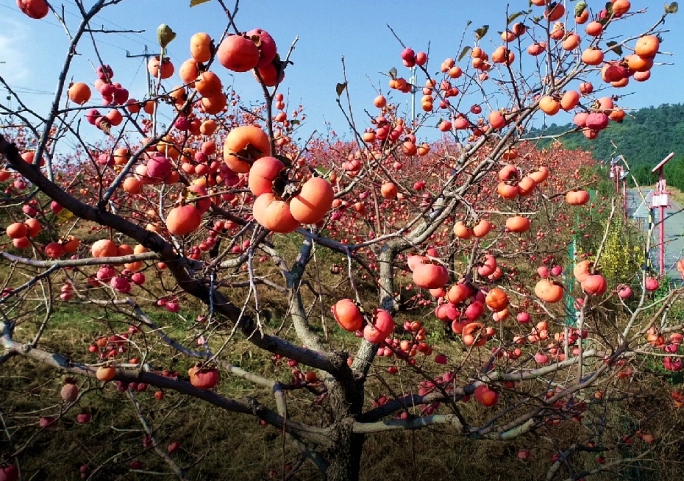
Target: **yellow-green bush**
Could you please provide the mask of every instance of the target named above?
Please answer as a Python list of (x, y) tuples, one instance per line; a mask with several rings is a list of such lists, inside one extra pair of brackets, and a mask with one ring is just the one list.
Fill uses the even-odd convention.
[[(639, 274), (645, 261), (644, 246), (644, 238), (634, 225), (624, 222), (622, 218), (614, 217), (610, 226), (605, 245), (598, 263), (601, 271), (610, 285), (614, 286), (620, 283), (627, 283)], [(603, 236), (599, 236), (594, 242), (598, 243)], [(593, 252), (597, 251), (599, 245), (595, 245)], [(601, 230), (605, 232), (605, 222)]]

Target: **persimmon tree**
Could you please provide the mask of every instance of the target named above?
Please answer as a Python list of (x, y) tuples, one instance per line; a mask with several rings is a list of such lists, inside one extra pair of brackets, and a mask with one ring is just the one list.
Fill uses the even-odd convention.
[[(240, 24), (239, 9), (219, 1), (197, 7), (217, 10), (226, 16), (226, 31), (192, 35), (188, 60), (175, 67), (165, 55), (167, 48), (186, 55), (182, 40), (165, 24), (157, 31), (161, 50), (147, 65), (154, 82), (149, 97), (134, 100), (116, 78), (117, 68), (101, 58), (91, 77), (70, 82), (78, 43), (104, 35), (91, 25), (95, 15), (120, 1), (97, 0), (90, 8), (75, 0), (83, 19), (68, 30), (70, 41), (50, 109), (45, 114), (31, 109), (1, 76), (15, 107), (0, 103), (4, 239), (1, 311), (2, 370), (23, 358), (48, 366), (65, 381), (59, 391), (63, 402), (37, 414), (3, 408), (3, 479), (14, 480), (40, 467), (27, 454), (37, 437), (59, 435), (53, 428), (70, 420), (89, 422), (88, 397), (108, 393), (130, 403), (145, 435), (145, 446), (180, 479), (190, 479), (193, 466), (184, 467), (174, 459), (178, 444), (163, 449), (153, 426), (152, 406), (173, 399), (195, 399), (226, 411), (254, 417), (280, 431), (300, 454), (280, 475), (289, 479), (310, 462), (329, 480), (359, 479), (364, 441), (387, 431), (429, 429), (444, 424), (452, 436), (476, 440), (506, 441), (542, 433), (546, 439), (561, 435), (569, 422), (577, 425), (576, 443), (556, 449), (545, 479), (577, 478), (630, 465), (652, 454), (654, 435), (638, 427), (619, 440), (606, 438), (600, 416), (607, 403), (624, 401), (644, 359), (651, 355), (668, 370), (680, 370), (681, 325), (667, 317), (682, 292), (658, 290), (660, 283), (645, 270), (631, 273), (632, 285), (609, 286), (599, 270), (618, 201), (591, 199), (588, 189), (598, 181), (581, 173), (594, 164), (587, 153), (541, 148), (525, 132), (534, 120), (563, 111), (575, 113), (576, 134), (594, 138), (625, 116), (618, 88), (647, 80), (658, 59), (663, 23), (673, 4), (655, 24), (645, 27), (627, 0), (617, 0), (604, 6), (533, 0), (529, 11), (506, 12), (499, 40), (485, 28), (464, 31), (462, 44), (443, 62), (408, 47), (394, 31), (402, 64), (424, 79), (411, 84), (408, 70), (392, 68), (387, 75), (388, 88), (364, 105), (362, 119), (348, 96), (357, 83), (343, 72), (335, 94), (353, 135), (346, 139), (315, 134), (300, 144), (292, 139), (306, 116), (301, 106), (288, 113), (281, 87), (296, 51), (294, 43), (284, 51), (266, 31)], [(55, 311), (66, 307), (76, 314), (67, 323), (76, 329), (84, 316), (96, 320), (99, 332), (77, 352), (62, 352)], [(586, 259), (573, 265), (566, 252), (573, 236), (600, 213), (603, 227)], [(251, 75), (263, 87), (263, 98), (246, 100), (222, 83), (228, 73)], [(266, 356), (273, 368), (252, 372), (233, 360), (238, 343)], [(18, 0), (28, 17), (39, 19), (51, 13), (67, 26), (58, 9), (43, 0)], [(81, 468), (82, 478), (104, 477), (114, 457)], [(410, 117), (401, 107), (405, 95), (422, 92), (419, 114)], [(223, 388), (231, 377), (260, 389), (258, 397)], [(631, 456), (620, 450), (638, 434), (645, 447)], [(603, 459), (589, 469), (574, 459), (588, 451)], [(291, 406), (311, 402), (323, 408), (313, 416)], [(182, 328), (169, 331), (158, 313), (168, 312)], [(21, 423), (33, 415), (40, 429)], [(140, 461), (132, 462), (131, 471), (144, 471)]]

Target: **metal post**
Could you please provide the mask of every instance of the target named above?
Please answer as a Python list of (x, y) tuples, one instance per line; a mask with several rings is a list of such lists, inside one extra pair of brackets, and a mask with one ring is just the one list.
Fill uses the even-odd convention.
[(616, 183), (616, 192), (619, 196), (620, 188), (620, 184), (621, 168), (618, 166), (616, 166), (616, 173), (615, 177)]
[(664, 223), (665, 207), (661, 206), (660, 209), (660, 224), (659, 228), (660, 246), (659, 259), (660, 271), (660, 275), (662, 278), (665, 274), (665, 265), (664, 256), (665, 244)]
[[(659, 232), (660, 242), (659, 259), (660, 277), (664, 276), (665, 272), (665, 263), (664, 259), (665, 243), (665, 231), (664, 227), (665, 211), (665, 207), (661, 201), (660, 203), (659, 210), (660, 214), (659, 221)], [(665, 193), (665, 189), (663, 188), (664, 182), (664, 168), (661, 168), (659, 172), (660, 181), (659, 186), (660, 195), (663, 195)]]
[[(649, 235), (652, 235), (652, 230), (654, 226), (654, 211), (653, 207), (649, 206), (648, 217), (648, 229)], [(644, 249), (645, 249), (646, 269), (647, 272), (651, 270), (652, 263), (651, 262), (651, 254), (647, 248), (645, 244)]]

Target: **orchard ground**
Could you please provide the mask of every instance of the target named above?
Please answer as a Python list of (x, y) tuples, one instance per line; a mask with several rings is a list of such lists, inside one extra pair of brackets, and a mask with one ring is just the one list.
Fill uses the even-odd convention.
[[(582, 424), (614, 421), (625, 429), (604, 432), (606, 438), (631, 435), (622, 446), (625, 456), (639, 457), (648, 453), (625, 474), (625, 479), (644, 480), (674, 479), (684, 473), (678, 458), (679, 443), (646, 444), (635, 433), (644, 430), (659, 437), (684, 428), (683, 413), (672, 404), (670, 392), (682, 383), (682, 375), (671, 375), (656, 364), (646, 364), (638, 375), (616, 380), (604, 392), (605, 398), (629, 395), (629, 404), (608, 404), (599, 417), (565, 422), (559, 427), (564, 434), (551, 444), (542, 436), (522, 438), (512, 443), (492, 441), (471, 441), (457, 437), (440, 428), (383, 434), (369, 441), (362, 463), (362, 479), (458, 479), (489, 480), (516, 476), (522, 479), (544, 479), (557, 452), (576, 445)], [(196, 465), (199, 479), (232, 479), (257, 480), (277, 478), (297, 463), (296, 453), (276, 430), (247, 417), (237, 416), (167, 392), (162, 400), (152, 400), (151, 416), (155, 421), (154, 434), (163, 449), (179, 441), (177, 461), (187, 466)], [(164, 470), (162, 460), (148, 454), (153, 449), (129, 404), (124, 402), (114, 383), (74, 405), (73, 410), (93, 415), (90, 424), (80, 424), (67, 416), (58, 426), (37, 434), (27, 457), (25, 467), (42, 466), (41, 471), (58, 479), (79, 479), (78, 470), (83, 464), (92, 466), (115, 455), (114, 464), (107, 468), (105, 478), (150, 479), (146, 471)], [(76, 302), (56, 305), (52, 325), (55, 333), (45, 347), (59, 347), (64, 354), (76, 356), (109, 329), (116, 331), (125, 330), (132, 320), (113, 306), (103, 311)], [(0, 374), (4, 406), (19, 412), (42, 412), (56, 395), (63, 378), (47, 367), (28, 361), (18, 361), (11, 373)], [(430, 327), (430, 339), (435, 351), (446, 355), (451, 363), (463, 363), (469, 354), (455, 339), (450, 329), (434, 318), (433, 309), (414, 307), (406, 313), (410, 319), (420, 320)], [(234, 348), (228, 362), (254, 373), (287, 378), (292, 367), (283, 359), (277, 361), (242, 340)], [(187, 330), (188, 323), (203, 309), (199, 303), (189, 302), (175, 315), (161, 308), (150, 309), (149, 316), (169, 336), (191, 341), (198, 335)], [(326, 306), (340, 297), (340, 275), (330, 268), (346, 264), (343, 256), (334, 253), (321, 256), (320, 286), (326, 288), (323, 299)], [(369, 390), (368, 403), (374, 403), (391, 392), (403, 390), (401, 377), (387, 375), (385, 371), (397, 362), (390, 360), (375, 365), (377, 380)], [(269, 394), (238, 378), (228, 376), (217, 386), (220, 394), (257, 396)], [(278, 295), (264, 289), (259, 298), (273, 314), (267, 325), (281, 326), (288, 304)], [(293, 416), (320, 416), (324, 408), (306, 397), (291, 399)], [(326, 332), (332, 342), (344, 349), (353, 349), (355, 341), (328, 318)], [(604, 226), (610, 198), (596, 200), (593, 221), (586, 229)], [(293, 236), (279, 236), (274, 239), (279, 250), (287, 256), (296, 254), (297, 244)], [(582, 453), (579, 466), (589, 471), (604, 461), (600, 451)], [(192, 364), (173, 355), (164, 367), (183, 373)], [(100, 237), (85, 223), (76, 232), (86, 244)], [(166, 291), (154, 279), (147, 287), (150, 302)], [(315, 469), (303, 466), (296, 479), (319, 479)], [(473, 401), (463, 404), (464, 415), (479, 418), (478, 406)], [(535, 277), (536, 273), (530, 264), (520, 263), (518, 275)], [(407, 281), (402, 287), (407, 302), (419, 293)], [(606, 192), (611, 187), (598, 170), (595, 186)], [(154, 389), (134, 394), (143, 401), (154, 399)], [(373, 303), (373, 290), (362, 283), (358, 288), (370, 296), (366, 302)], [(610, 472), (593, 477), (602, 480), (614, 479)], [(143, 459), (143, 467), (131, 470), (130, 464)], [(558, 237), (569, 238), (572, 230), (567, 227)], [(591, 209), (583, 208), (588, 220)], [(29, 338), (35, 332), (20, 332)], [(118, 452), (111, 451), (115, 440)], [(650, 407), (658, 404), (657, 413)]]

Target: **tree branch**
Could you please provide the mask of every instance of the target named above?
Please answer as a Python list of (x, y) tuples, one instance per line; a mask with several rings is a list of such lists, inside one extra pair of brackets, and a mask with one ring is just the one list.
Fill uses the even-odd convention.
[[(210, 289), (199, 280), (192, 278), (185, 267), (193, 268), (194, 264), (178, 254), (173, 246), (157, 234), (149, 231), (119, 216), (107, 211), (92, 207), (78, 200), (47, 179), (36, 166), (23, 161), (15, 144), (9, 142), (0, 133), (0, 153), (6, 157), (11, 166), (52, 199), (79, 217), (109, 227), (134, 239), (144, 246), (159, 254), (159, 259), (164, 262), (182, 289), (208, 305), (211, 301)], [(249, 341), (258, 347), (330, 373), (337, 373), (348, 368), (345, 360), (333, 354), (316, 352), (310, 349), (296, 346), (278, 337), (265, 334), (258, 336), (253, 334), (257, 331), (256, 322), (219, 292), (213, 291), (215, 309), (235, 323), (239, 323), (239, 328)]]
[[(264, 406), (254, 399), (236, 400), (224, 397), (213, 391), (196, 388), (186, 381), (140, 370), (122, 369), (117, 369), (114, 380), (125, 382), (142, 382), (163, 389), (168, 389), (203, 400), (226, 411), (253, 415), (279, 429), (284, 429), (305, 438), (322, 445), (328, 445), (328, 430), (283, 419), (280, 415)], [(96, 368), (88, 365), (73, 362), (68, 358), (60, 354), (50, 352), (17, 342), (4, 335), (0, 339), (6, 350), (38, 361), (63, 371), (92, 378), (96, 378)], [(5, 330), (7, 324), (0, 321), (0, 329)]]

